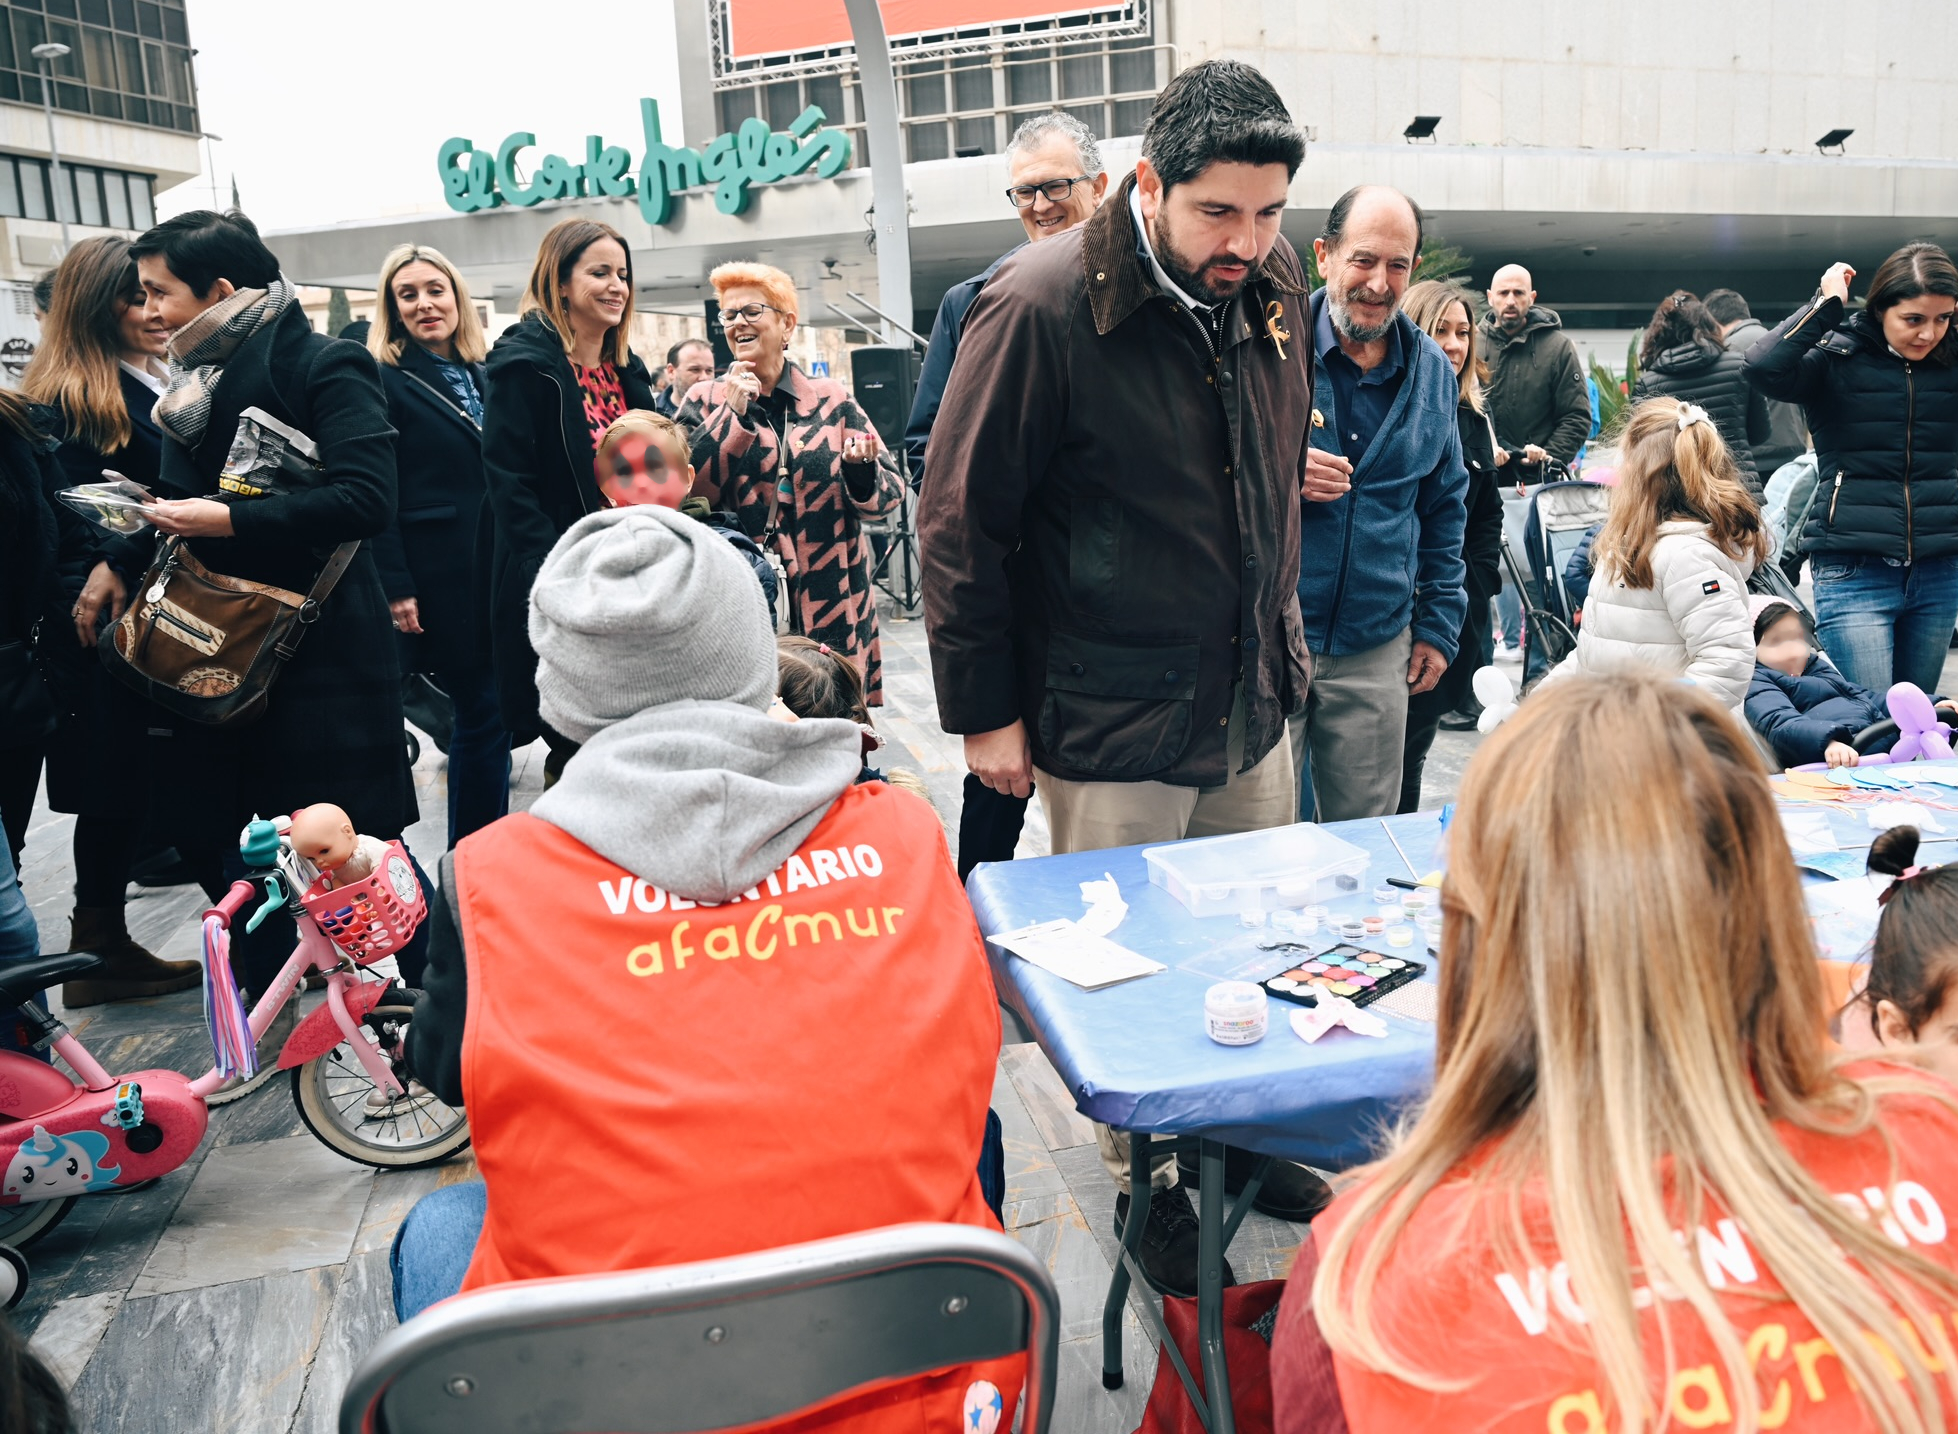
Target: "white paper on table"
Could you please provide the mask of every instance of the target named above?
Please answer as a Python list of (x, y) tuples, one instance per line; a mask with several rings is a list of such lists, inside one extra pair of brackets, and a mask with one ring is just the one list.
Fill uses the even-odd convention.
[(1080, 883), (1081, 896), (1089, 909), (1075, 924), (1078, 929), (1098, 937), (1106, 937), (1121, 924), (1129, 909), (1112, 874), (1105, 874), (1102, 880)]
[(1903, 801), (1878, 803), (1868, 810), (1868, 823), (1873, 830), (1882, 831), (1898, 825), (1910, 825), (1926, 831), (1941, 833), (1945, 830), (1928, 808), (1918, 803)]
[(987, 939), (1038, 967), (1087, 990), (1096, 990), (1163, 971), (1168, 968), (1081, 927), (1080, 923), (1064, 918), (994, 935)]
[(1797, 811), (1781, 808), (1779, 815), (1792, 851), (1797, 857), (1835, 851), (1839, 848), (1826, 813), (1812, 810)]

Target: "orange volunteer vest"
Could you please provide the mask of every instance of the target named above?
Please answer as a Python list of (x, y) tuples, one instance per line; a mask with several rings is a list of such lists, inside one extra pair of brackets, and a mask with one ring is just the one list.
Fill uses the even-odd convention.
[[(1392, 1346), (1429, 1369), (1475, 1381), (1462, 1393), (1430, 1394), (1333, 1355), (1341, 1399), (1351, 1434), (1395, 1434), (1420, 1429), (1555, 1434), (1605, 1434), (1621, 1427), (1608, 1411), (1608, 1388), (1582, 1341), (1581, 1312), (1563, 1265), (1550, 1256), (1520, 1269), (1503, 1265), (1489, 1241), (1468, 1233), (1500, 1221), (1506, 1196), (1463, 1179), (1430, 1194), (1400, 1238), (1376, 1295), (1375, 1322)], [(1827, 1190), (1903, 1244), (1950, 1268), (1958, 1267), (1952, 1222), (1958, 1221), (1958, 1113), (1927, 1095), (1883, 1097), (1880, 1114), (1896, 1145), (1896, 1170), (1877, 1131), (1846, 1139), (1776, 1126), (1783, 1143)], [(1713, 1208), (1685, 1238), (1738, 1330), (1758, 1381), (1762, 1428), (1811, 1434), (1850, 1434), (1874, 1429), (1830, 1346), (1793, 1304), (1776, 1298), (1778, 1287), (1735, 1222)], [(1659, 1392), (1673, 1430), (1734, 1428), (1743, 1393), (1728, 1388), (1725, 1368), (1688, 1305), (1670, 1305), (1676, 1352), (1671, 1386)], [(1915, 1332), (1894, 1327), (1875, 1333), (1894, 1360), (1936, 1363)], [(1347, 1192), (1314, 1223), (1322, 1250), (1351, 1210), (1355, 1192)], [(1525, 1199), (1525, 1219), (1540, 1248), (1551, 1238), (1544, 1203)], [(1661, 1362), (1657, 1320), (1646, 1316), (1648, 1350)], [(1948, 1314), (1947, 1302), (1932, 1294), (1931, 1307)]]
[[(918, 798), (874, 782), (846, 790), (795, 854), (755, 887), (720, 906), (697, 903), (637, 879), (558, 828), (527, 814), (509, 816), (459, 843), (454, 864), (469, 983), (462, 1067), (475, 1155), (489, 1190), (486, 1220), (463, 1290), (527, 1279), (649, 1267), (721, 1257), (917, 1220), (997, 1227), (975, 1172), (1000, 1040), (996, 998), (980, 936), (932, 810)], [(892, 1431), (955, 1430), (974, 1380), (997, 1386), (1009, 1428), (1024, 1363), (1017, 1357), (916, 1379), (831, 1404), (825, 1414), (769, 1428)]]

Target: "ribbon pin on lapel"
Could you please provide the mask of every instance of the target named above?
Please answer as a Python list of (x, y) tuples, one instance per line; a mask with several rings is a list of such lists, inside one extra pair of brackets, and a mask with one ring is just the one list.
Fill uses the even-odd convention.
[(1284, 311), (1282, 303), (1276, 299), (1267, 303), (1265, 314), (1265, 335), (1274, 345), (1282, 363), (1287, 357), (1284, 345), (1291, 340), (1291, 335), (1282, 325)]

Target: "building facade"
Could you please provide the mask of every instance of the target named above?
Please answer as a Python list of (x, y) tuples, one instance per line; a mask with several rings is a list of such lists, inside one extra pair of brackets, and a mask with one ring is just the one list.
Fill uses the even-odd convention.
[[(710, 268), (728, 258), (764, 258), (797, 278), (807, 324), (873, 323), (864, 299), (925, 329), (940, 293), (1021, 240), (1000, 152), (1018, 120), (1052, 106), (1069, 109), (1105, 137), (1104, 158), (1118, 175), (1133, 164), (1152, 95), (1181, 67), (1220, 55), (1257, 64), (1273, 81), (1312, 141), (1285, 214), (1285, 234), (1303, 249), (1339, 193), (1359, 182), (1396, 184), (1425, 206), (1433, 234), (1464, 252), (1475, 285), (1507, 261), (1529, 265), (1541, 294), (1574, 327), (1623, 334), (1675, 288), (1737, 287), (1769, 318), (1802, 302), (1828, 263), (1845, 258), (1866, 274), (1895, 246), (1917, 237), (1958, 245), (1958, 7), (1945, 0), (1870, 0), (1852, 20), (1823, 0), (1654, 0), (1636, 7), (1577, 7), (1527, 0), (1483, 13), (1443, 0), (1237, 0), (1232, 5), (1156, 0), (892, 36), (911, 209), (912, 293), (880, 297), (867, 234), (870, 189), (853, 51), (789, 0), (676, 0), (684, 132), (696, 147), (751, 120), (781, 132), (812, 105), (852, 136), (854, 154), (841, 174), (756, 183), (738, 213), (717, 204), (711, 183), (677, 194), (663, 223), (649, 223), (630, 197), (576, 198), (448, 213), (433, 179), (429, 215), (282, 235), (276, 244), (299, 278), (352, 284), (393, 243), (412, 236), (441, 245), (500, 309), (513, 309), (538, 238), (564, 212), (587, 210), (619, 226), (632, 247), (642, 307), (700, 314)], [(958, 0), (909, 0), (885, 13), (958, 15)], [(575, 157), (583, 135), (541, 136), (539, 147)]]
[[(31, 298), (32, 281), (60, 261), (64, 220), (71, 243), (104, 232), (137, 234), (155, 224), (154, 194), (198, 174), (200, 127), (184, 0), (0, 0), (0, 382), (17, 380), (38, 340)], [(53, 162), (43, 101), (44, 67), (30, 52), (47, 41), (66, 45), (69, 53), (51, 60), (53, 119), (59, 168)]]

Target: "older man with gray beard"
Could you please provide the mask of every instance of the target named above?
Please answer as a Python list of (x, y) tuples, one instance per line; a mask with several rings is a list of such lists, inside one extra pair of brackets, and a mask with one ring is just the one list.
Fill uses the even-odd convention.
[(1399, 310), (1400, 299), (1419, 261), (1423, 220), (1417, 205), (1394, 189), (1363, 185), (1339, 197), (1314, 248), (1326, 286), (1311, 297), (1315, 408), (1301, 522), (1300, 611), (1313, 669), (1305, 709), (1290, 718), (1290, 733), (1301, 782), (1301, 819), (1333, 821), (1391, 814), (1398, 809), (1408, 698), (1433, 687), (1456, 654), (1466, 605), (1462, 551), (1468, 481), (1455, 420), (1460, 381), (1439, 346)]

